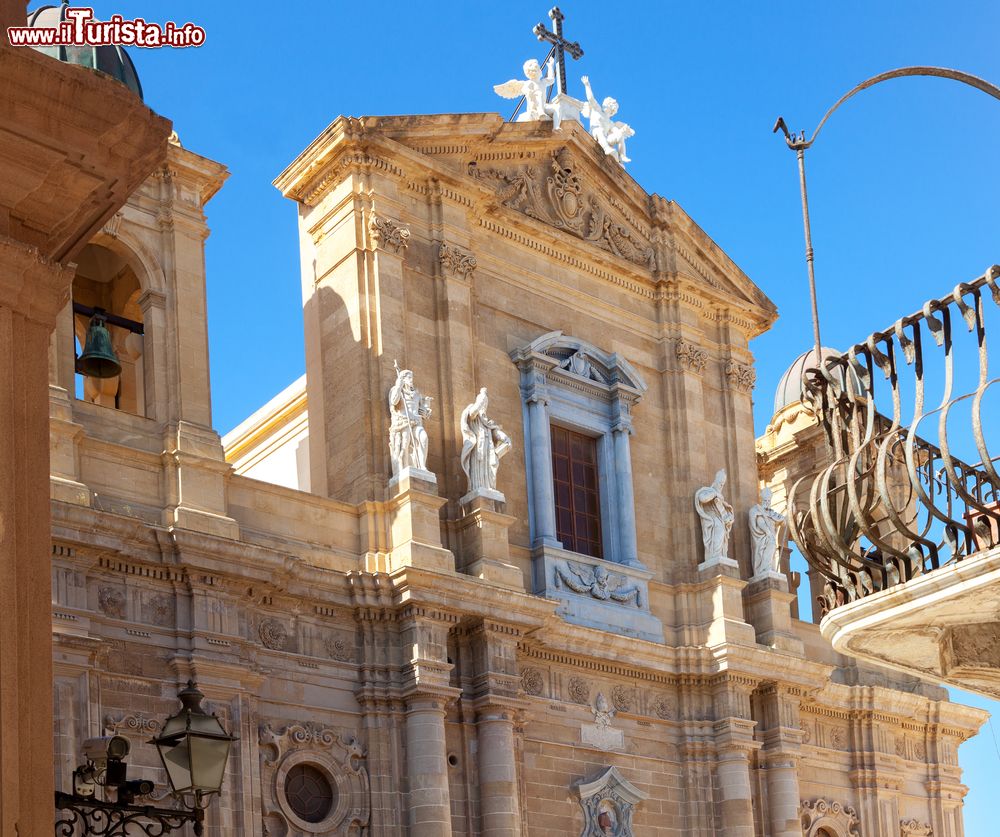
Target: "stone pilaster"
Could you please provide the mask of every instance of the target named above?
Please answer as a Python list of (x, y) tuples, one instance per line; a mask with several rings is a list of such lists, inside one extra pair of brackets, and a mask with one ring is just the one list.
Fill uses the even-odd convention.
[(856, 713), (852, 719), (850, 732), (853, 761), (850, 779), (856, 790), (861, 831), (868, 837), (895, 837), (899, 833), (900, 813), (900, 794), (902, 787), (902, 777), (895, 769), (895, 758), (889, 755), (888, 724), (892, 722), (892, 716), (880, 716), (870, 710)]
[(770, 684), (757, 691), (761, 717), (759, 738), (764, 743), (759, 755), (759, 762), (764, 769), (767, 794), (767, 811), (770, 837), (800, 837), (802, 828), (799, 813), (800, 797), (798, 771), (802, 735), (799, 720), (799, 694), (776, 684)]
[(756, 746), (752, 738), (752, 722), (741, 722), (734, 718), (715, 723), (717, 751), (716, 758), (716, 783), (718, 799), (718, 811), (722, 825), (721, 834), (725, 837), (754, 837), (755, 832), (749, 767), (751, 754)]
[(751, 719), (750, 696), (753, 683), (738, 677), (725, 675), (719, 678), (713, 688), (714, 713), (717, 719), (713, 726), (716, 751), (716, 790), (723, 837), (754, 837), (755, 831), (751, 788), (750, 765), (751, 754), (761, 745), (753, 739), (755, 722)]
[(53, 783), (51, 605), (48, 397), (48, 343), (58, 314), (67, 298), (74, 271), (41, 258), (37, 251), (0, 236), (0, 486), (0, 627), (0, 835), (52, 833)]
[(517, 712), (524, 708), (525, 702), (518, 697), (519, 681), (516, 655), (517, 629), (491, 620), (485, 620), (472, 630), (470, 638), (473, 651), (475, 673), (472, 686), (478, 744), (478, 758), (481, 834), (485, 837), (519, 837), (521, 831), (519, 790), (515, 728)]
[(452, 664), (447, 661), (447, 637), (453, 622), (447, 615), (430, 612), (415, 606), (401, 615), (401, 647), (408, 650), (404, 676), (406, 779), (408, 792), (407, 803), (409, 837), (451, 837), (451, 814), (445, 726), (445, 715), (448, 704), (458, 696), (459, 691), (449, 685)]

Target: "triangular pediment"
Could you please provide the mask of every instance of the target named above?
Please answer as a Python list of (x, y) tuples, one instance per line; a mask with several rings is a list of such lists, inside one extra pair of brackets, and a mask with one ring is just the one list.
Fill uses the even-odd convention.
[[(558, 247), (592, 249), (592, 260), (603, 264), (605, 270), (622, 270), (652, 284), (676, 281), (715, 304), (734, 307), (748, 314), (749, 332), (763, 331), (776, 318), (776, 309), (769, 299), (675, 202), (647, 193), (621, 165), (606, 155), (582, 125), (566, 121), (557, 132), (550, 122), (510, 123), (497, 114), (472, 113), (337, 119), (315, 143), (316, 153), (308, 150), (275, 183), (289, 196), (317, 200), (316, 184), (323, 185), (338, 156), (350, 159), (347, 146), (365, 150), (360, 163), (393, 169), (406, 179), (433, 177), (445, 194), (462, 194), (478, 212), (518, 225)], [(301, 190), (290, 186), (301, 172)]]

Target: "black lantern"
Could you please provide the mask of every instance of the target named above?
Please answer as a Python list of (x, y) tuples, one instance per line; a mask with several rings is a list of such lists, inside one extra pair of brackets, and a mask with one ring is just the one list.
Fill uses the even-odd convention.
[(201, 705), (204, 694), (189, 680), (186, 687), (177, 695), (183, 705), (180, 711), (166, 720), (159, 735), (149, 742), (156, 746), (166, 771), (174, 795), (181, 798), (192, 798), (195, 807), (202, 807), (201, 800), (220, 791), (231, 746), (236, 737), (228, 734), (217, 717), (204, 711)]

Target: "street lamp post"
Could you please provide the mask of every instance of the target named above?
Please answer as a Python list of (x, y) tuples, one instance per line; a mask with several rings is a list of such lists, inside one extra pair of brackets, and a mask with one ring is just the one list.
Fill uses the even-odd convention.
[(805, 151), (813, 145), (825, 123), (836, 110), (849, 99), (864, 90), (884, 81), (907, 76), (924, 76), (944, 78), (962, 82), (1000, 100), (1000, 88), (978, 77), (955, 69), (921, 66), (911, 66), (885, 72), (863, 81), (845, 94), (826, 112), (810, 138), (806, 139), (804, 131), (796, 135), (789, 130), (783, 118), (779, 116), (772, 132), (782, 131), (789, 149), (797, 154), (806, 249), (806, 259), (812, 310), (813, 330), (817, 363), (821, 362), (821, 347), (819, 318), (814, 269), (814, 256), (812, 244), (805, 171)]
[[(55, 792), (55, 804), (60, 813), (55, 825), (56, 837), (74, 837), (81, 834), (120, 837), (141, 833), (151, 837), (159, 837), (191, 823), (196, 836), (203, 834), (204, 812), (212, 796), (220, 792), (230, 748), (236, 737), (229, 734), (215, 715), (207, 713), (201, 706), (203, 695), (191, 680), (178, 695), (183, 707), (164, 722), (160, 734), (148, 742), (156, 746), (167, 774), (172, 796), (181, 802), (183, 808), (164, 808), (134, 803), (137, 797), (147, 796), (155, 790), (153, 782), (145, 779), (128, 780), (125, 760), (130, 750), (129, 740), (119, 735), (87, 739), (82, 748), (86, 761), (73, 772), (73, 793)], [(97, 785), (114, 791), (114, 801), (96, 799)]]

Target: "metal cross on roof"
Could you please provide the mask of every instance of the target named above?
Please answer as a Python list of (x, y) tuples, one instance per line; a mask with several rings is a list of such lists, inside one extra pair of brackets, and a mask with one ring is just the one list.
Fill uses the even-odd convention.
[(565, 70), (565, 53), (569, 54), (573, 59), (578, 59), (584, 55), (583, 50), (577, 42), (570, 42), (564, 39), (562, 23), (565, 17), (558, 7), (553, 7), (548, 14), (553, 23), (554, 32), (550, 32), (543, 23), (538, 23), (532, 30), (540, 41), (552, 43), (555, 55), (557, 78), (556, 83), (557, 91), (563, 94), (567, 93)]

